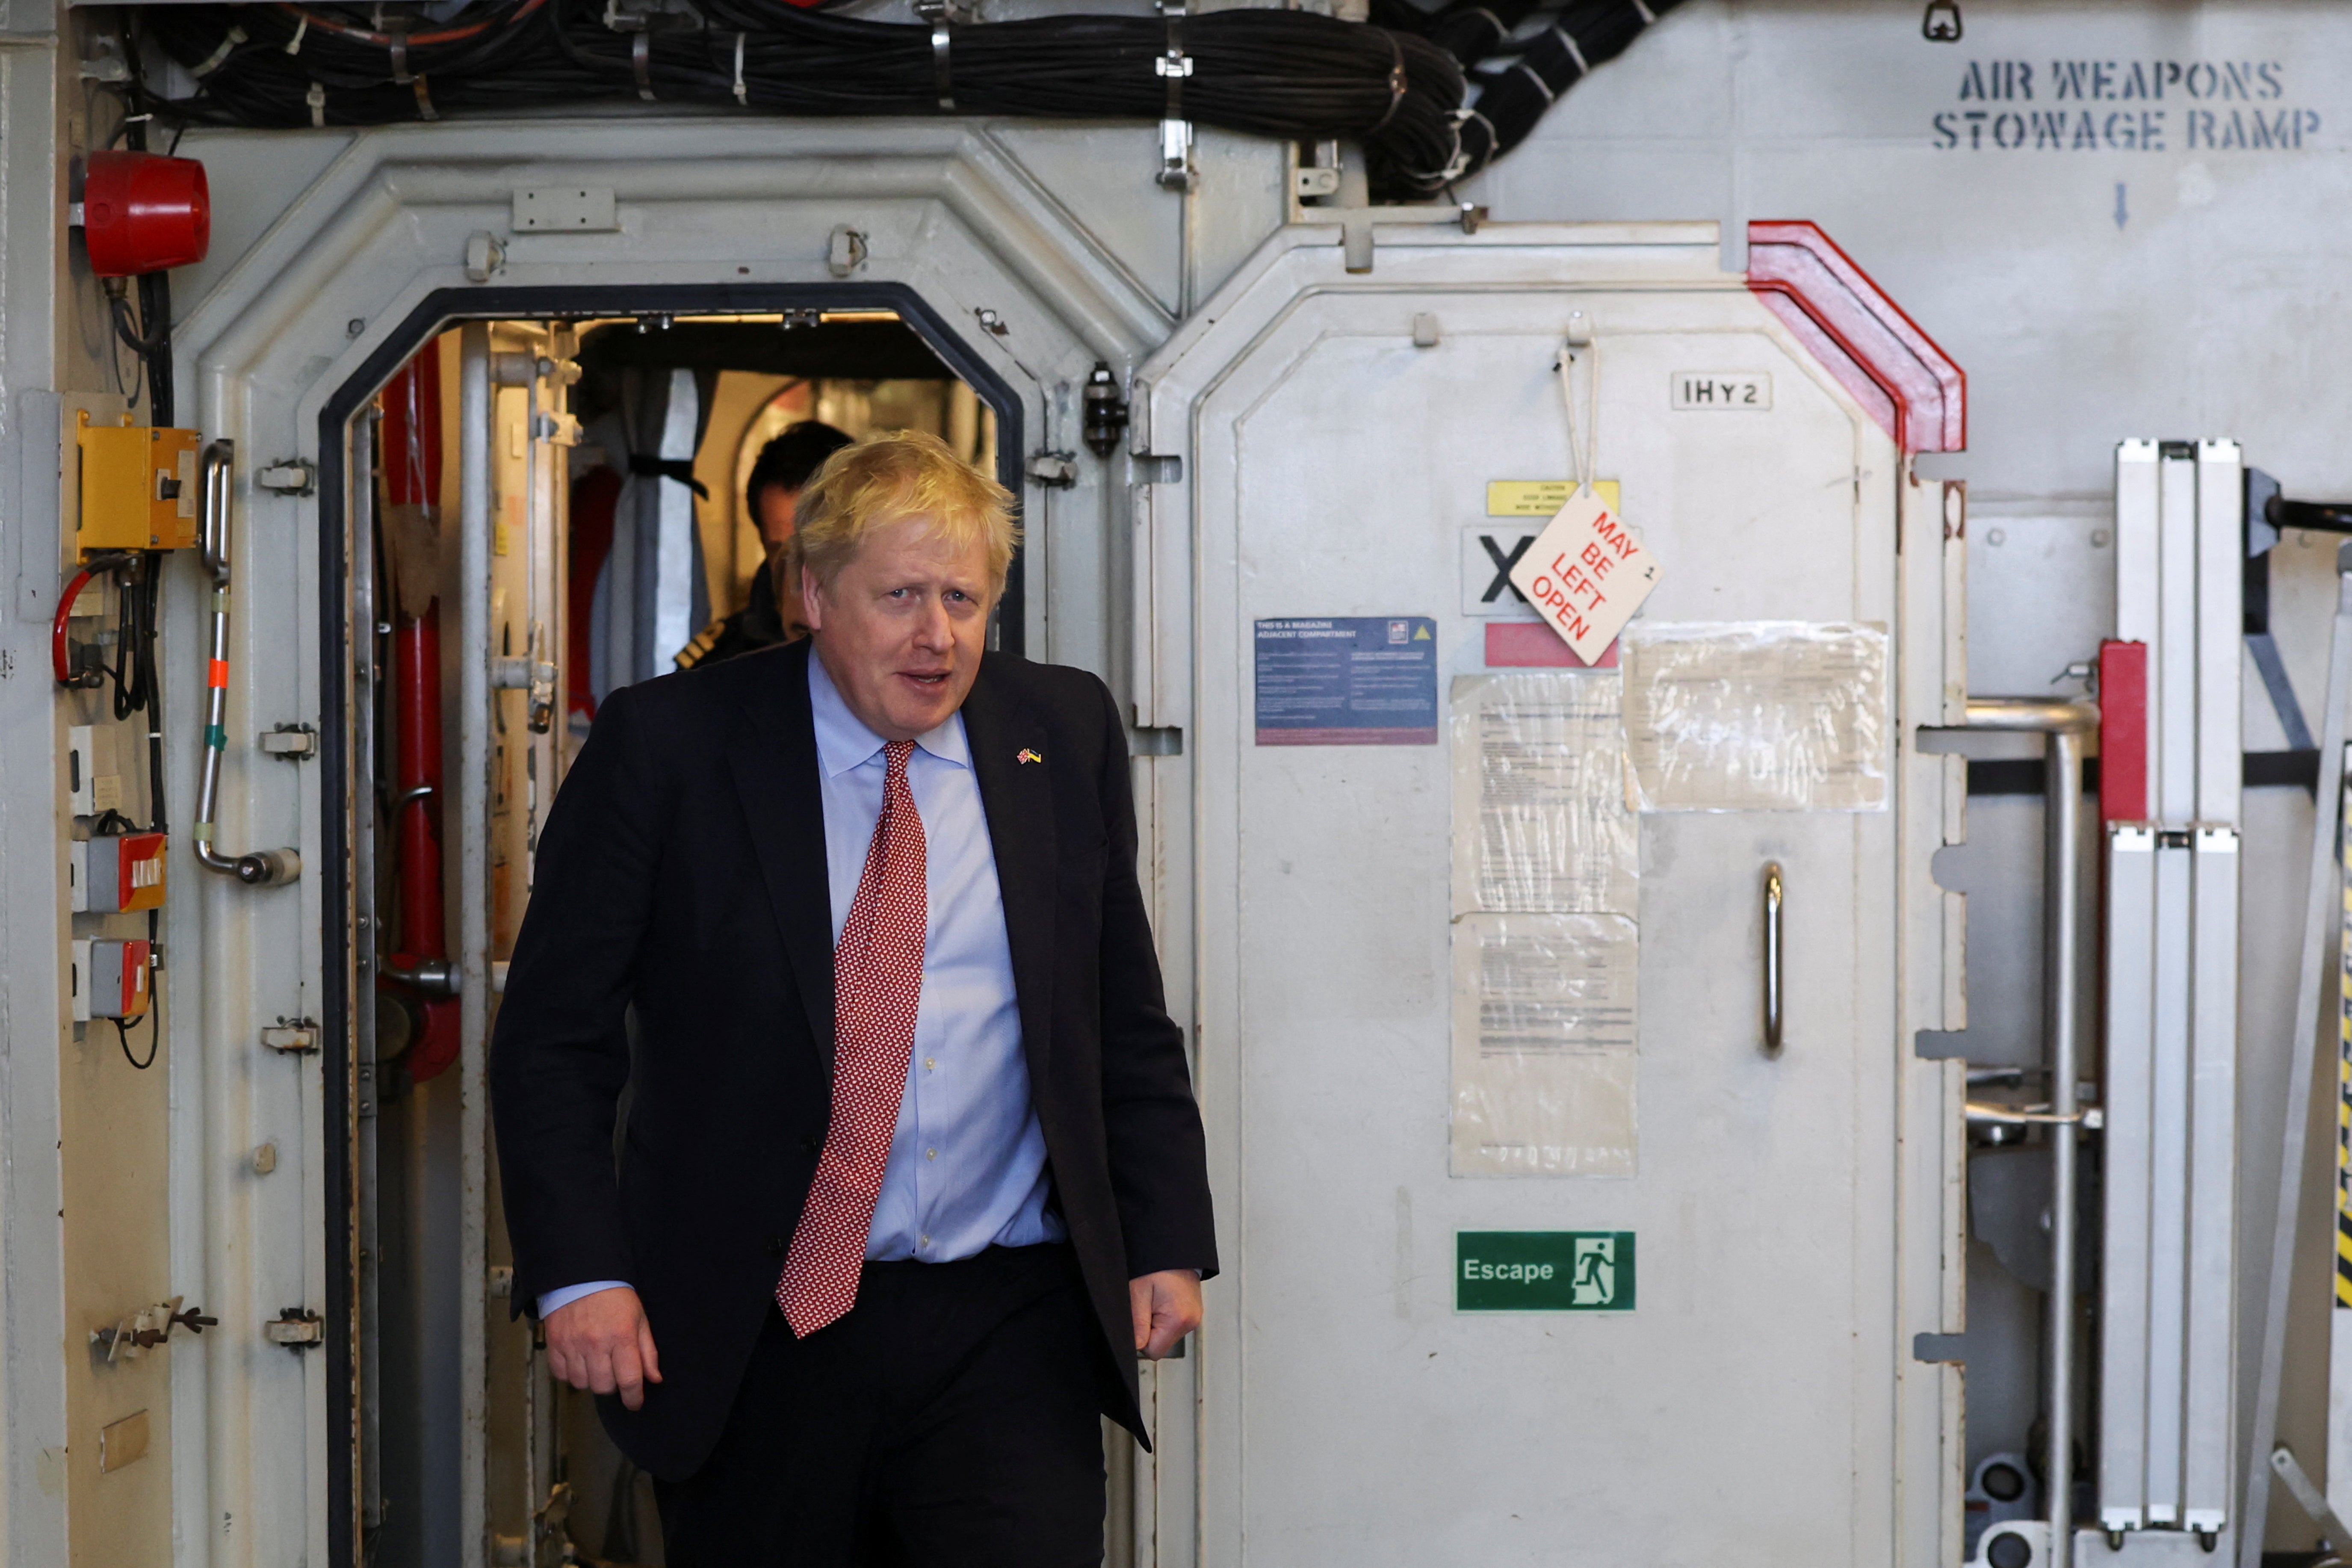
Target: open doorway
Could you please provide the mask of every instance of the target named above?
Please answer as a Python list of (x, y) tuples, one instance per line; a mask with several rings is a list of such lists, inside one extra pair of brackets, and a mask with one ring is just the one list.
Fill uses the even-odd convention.
[[(715, 628), (761, 599), (761, 576), (771, 580), (790, 521), (755, 517), (748, 487), (762, 450), (791, 428), (811, 425), (855, 439), (878, 430), (915, 429), (940, 436), (959, 454), (993, 472), (998, 468), (996, 410), (892, 310), (861, 309), (726, 319), (652, 317), (581, 324), (573, 404), (581, 434), (571, 453), (573, 623), (571, 717), (577, 728), (611, 688), (742, 647), (742, 635), (718, 644)], [(765, 640), (791, 628), (762, 626)]]
[[(349, 659), (331, 656), (325, 678), (352, 715), (347, 794), (356, 1006), (350, 1008), (348, 1102), (328, 1113), (349, 1142), (350, 1205), (330, 1205), (331, 1311), (331, 1429), (352, 1433), (333, 1516), (352, 1523), (364, 1562), (388, 1568), (468, 1561), (466, 1544), (488, 1539), (494, 1563), (661, 1563), (650, 1487), (604, 1438), (592, 1400), (552, 1383), (531, 1320), (519, 1316), (486, 1115), (485, 1050), (504, 968), (530, 900), (537, 831), (604, 695), (677, 668), (709, 625), (743, 608), (775, 552), (743, 493), (764, 445), (794, 425), (817, 419), (853, 437), (888, 428), (928, 430), (1007, 480), (1021, 406), (915, 306), (875, 300), (693, 311), (685, 300), (530, 300), (459, 325), (427, 315), (398, 360), (373, 367), (329, 413), (349, 442), (348, 519), (321, 507), (330, 539), (349, 521)], [(1021, 565), (1016, 559), (993, 642), (1019, 647)]]

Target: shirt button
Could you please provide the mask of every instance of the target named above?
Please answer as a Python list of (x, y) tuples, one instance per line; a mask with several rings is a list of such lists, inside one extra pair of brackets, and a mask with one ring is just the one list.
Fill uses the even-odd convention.
[(921, 1235), (919, 1239), (920, 1246), (927, 1247), (931, 1245), (931, 1238), (927, 1235)]
[(934, 1148), (926, 1151), (926, 1159), (934, 1160), (938, 1157), (938, 1151)]
[(936, 1070), (936, 1058), (926, 1058), (924, 1064), (926, 1070)]

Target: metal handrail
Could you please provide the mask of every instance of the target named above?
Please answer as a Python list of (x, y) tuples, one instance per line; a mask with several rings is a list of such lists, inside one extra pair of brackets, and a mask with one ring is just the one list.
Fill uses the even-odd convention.
[(2052, 1163), (2051, 1240), (2053, 1265), (2046, 1328), (2049, 1402), (2044, 1469), (2049, 1542), (2048, 1568), (2067, 1568), (2071, 1561), (2075, 1338), (2074, 1298), (2079, 1131), (2096, 1122), (2079, 1106), (2077, 1019), (2079, 992), (2078, 920), (2082, 893), (2080, 868), (2082, 737), (2097, 730), (2101, 713), (2095, 701), (2081, 699), (1970, 697), (1965, 706), (1967, 730), (2040, 733), (2045, 736), (2044, 1018), (2050, 1101), (2046, 1110), (2021, 1112), (1972, 1104), (1965, 1109), (1970, 1120), (2042, 1124), (2048, 1129)]
[(206, 679), (206, 712), (198, 801), (191, 834), (198, 861), (206, 869), (234, 877), (248, 886), (268, 886), (291, 881), (299, 876), (300, 859), (297, 850), (286, 848), (231, 856), (219, 852), (214, 844), (221, 762), (225, 749), (231, 581), (231, 514), (235, 470), (235, 443), (224, 437), (208, 444), (201, 458), (199, 542), (202, 560), (214, 582)]
[(1764, 1032), (1763, 1049), (1767, 1055), (1777, 1057), (1782, 1049), (1784, 1015), (1782, 918), (1783, 898), (1783, 872), (1778, 862), (1768, 862), (1764, 869), (1762, 894), (1764, 930), (1763, 1018)]

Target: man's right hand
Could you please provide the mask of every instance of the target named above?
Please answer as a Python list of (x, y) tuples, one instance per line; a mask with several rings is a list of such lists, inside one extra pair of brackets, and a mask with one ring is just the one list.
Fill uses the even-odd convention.
[(625, 1407), (633, 1411), (642, 1407), (645, 1384), (662, 1382), (654, 1340), (639, 1298), (633, 1289), (618, 1286), (579, 1298), (552, 1312), (543, 1324), (552, 1374), (579, 1389), (602, 1394), (617, 1392)]

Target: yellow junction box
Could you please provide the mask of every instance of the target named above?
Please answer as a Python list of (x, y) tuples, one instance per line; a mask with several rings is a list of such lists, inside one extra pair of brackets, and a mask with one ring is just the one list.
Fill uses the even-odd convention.
[(78, 415), (79, 523), (75, 542), (80, 560), (107, 552), (184, 549), (197, 544), (198, 433), (188, 429), (132, 426), (126, 414), (120, 425), (93, 424), (84, 410)]

